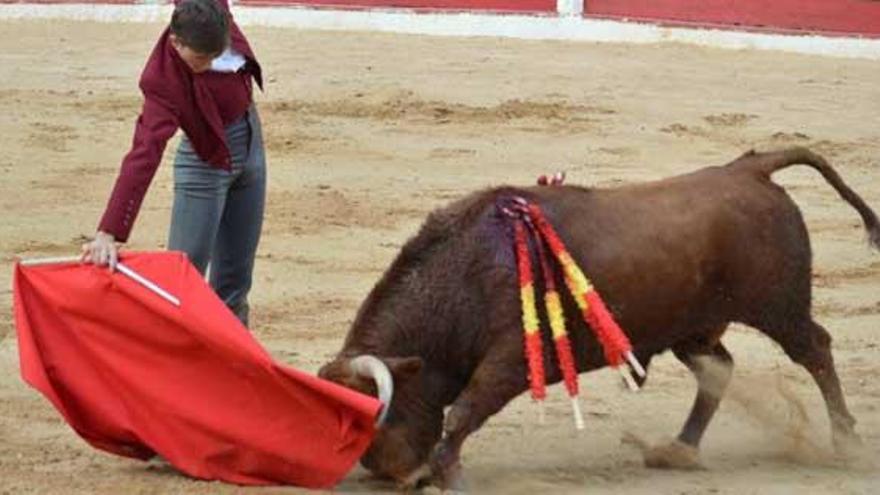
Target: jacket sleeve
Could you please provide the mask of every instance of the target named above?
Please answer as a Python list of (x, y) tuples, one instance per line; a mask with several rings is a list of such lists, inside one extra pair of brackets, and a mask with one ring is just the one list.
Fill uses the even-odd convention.
[(99, 226), (99, 230), (112, 234), (117, 241), (125, 242), (128, 238), (145, 195), (158, 167), (168, 140), (173, 136), (179, 126), (179, 119), (169, 107), (157, 99), (146, 96), (142, 112), (137, 120), (131, 149), (123, 160), (119, 174)]

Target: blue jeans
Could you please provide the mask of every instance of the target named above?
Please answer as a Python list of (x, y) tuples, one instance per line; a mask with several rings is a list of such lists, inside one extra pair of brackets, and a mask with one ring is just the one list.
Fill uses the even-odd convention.
[(174, 160), (174, 199), (168, 245), (168, 249), (184, 251), (202, 275), (209, 268), (209, 282), (218, 295), (247, 327), (249, 310), (247, 296), (251, 286), (255, 255), (260, 236), (264, 210), (266, 183), (265, 156), (260, 121), (253, 104), (244, 117), (226, 127), (226, 142), (231, 154), (233, 168), (229, 171), (210, 166), (199, 157), (186, 136), (182, 138)]

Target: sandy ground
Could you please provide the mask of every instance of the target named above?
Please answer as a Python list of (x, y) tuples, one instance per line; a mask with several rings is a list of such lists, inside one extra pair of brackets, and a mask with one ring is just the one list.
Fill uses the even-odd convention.
[[(802, 144), (824, 153), (867, 202), (880, 209), (880, 66), (875, 62), (678, 46), (637, 46), (313, 32), (245, 27), (266, 69), (266, 92), (257, 96), (264, 122), (270, 170), (269, 204), (252, 299), (255, 336), (281, 361), (314, 373), (338, 348), (361, 300), (428, 211), (477, 188), (504, 183), (530, 184), (538, 174), (564, 168), (572, 183), (606, 186), (656, 178), (728, 161), (747, 149)], [(587, 430), (575, 432), (562, 389), (551, 388), (548, 425), (536, 425), (537, 409), (527, 397), (518, 398), (466, 443), (463, 462), (474, 493), (877, 493), (880, 449), (880, 254), (869, 251), (857, 216), (815, 172), (804, 167), (776, 175), (804, 211), (815, 249), (815, 314), (834, 336), (834, 349), (844, 389), (865, 444), (865, 459), (847, 466), (832, 459), (825, 410), (814, 382), (770, 341), (750, 329), (734, 328), (724, 339), (737, 361), (732, 398), (722, 406), (703, 442), (704, 471), (670, 472), (644, 469), (637, 449), (620, 442), (625, 431), (654, 442), (677, 434), (696, 389), (688, 372), (668, 354), (655, 361), (647, 389), (635, 396), (622, 390), (615, 375), (604, 370), (584, 377)], [(0, 493), (298, 493), (296, 488), (249, 489), (188, 479), (170, 469), (118, 458), (91, 449), (64, 424), (48, 402), (20, 381), (11, 308), (11, 275), (14, 256), (71, 255), (95, 229), (140, 108), (136, 77), (162, 26), (158, 25), (0, 21), (0, 257)], [(164, 246), (170, 207), (171, 169), (166, 160), (153, 183), (131, 241), (131, 249), (156, 249)], [(357, 467), (338, 488), (340, 492), (372, 492), (392, 489)], [(805, 407), (808, 418), (800, 421), (784, 391)]]

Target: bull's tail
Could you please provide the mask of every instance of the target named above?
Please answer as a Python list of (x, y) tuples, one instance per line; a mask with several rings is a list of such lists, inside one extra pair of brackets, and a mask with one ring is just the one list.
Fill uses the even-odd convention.
[(874, 248), (880, 250), (880, 222), (875, 212), (864, 202), (862, 198), (847, 185), (829, 163), (821, 156), (803, 147), (793, 147), (784, 150), (764, 153), (748, 152), (733, 162), (729, 166), (748, 170), (754, 173), (761, 174), (768, 178), (772, 173), (790, 166), (800, 164), (807, 165), (817, 170), (845, 201), (851, 205), (861, 216), (868, 234), (869, 242)]

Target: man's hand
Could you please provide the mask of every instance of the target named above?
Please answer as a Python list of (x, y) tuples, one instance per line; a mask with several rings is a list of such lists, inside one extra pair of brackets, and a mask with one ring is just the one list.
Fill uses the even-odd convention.
[(81, 261), (87, 263), (93, 263), (99, 266), (108, 265), (111, 271), (115, 270), (118, 260), (118, 249), (114, 237), (110, 234), (99, 230), (92, 241), (87, 243), (83, 244)]

